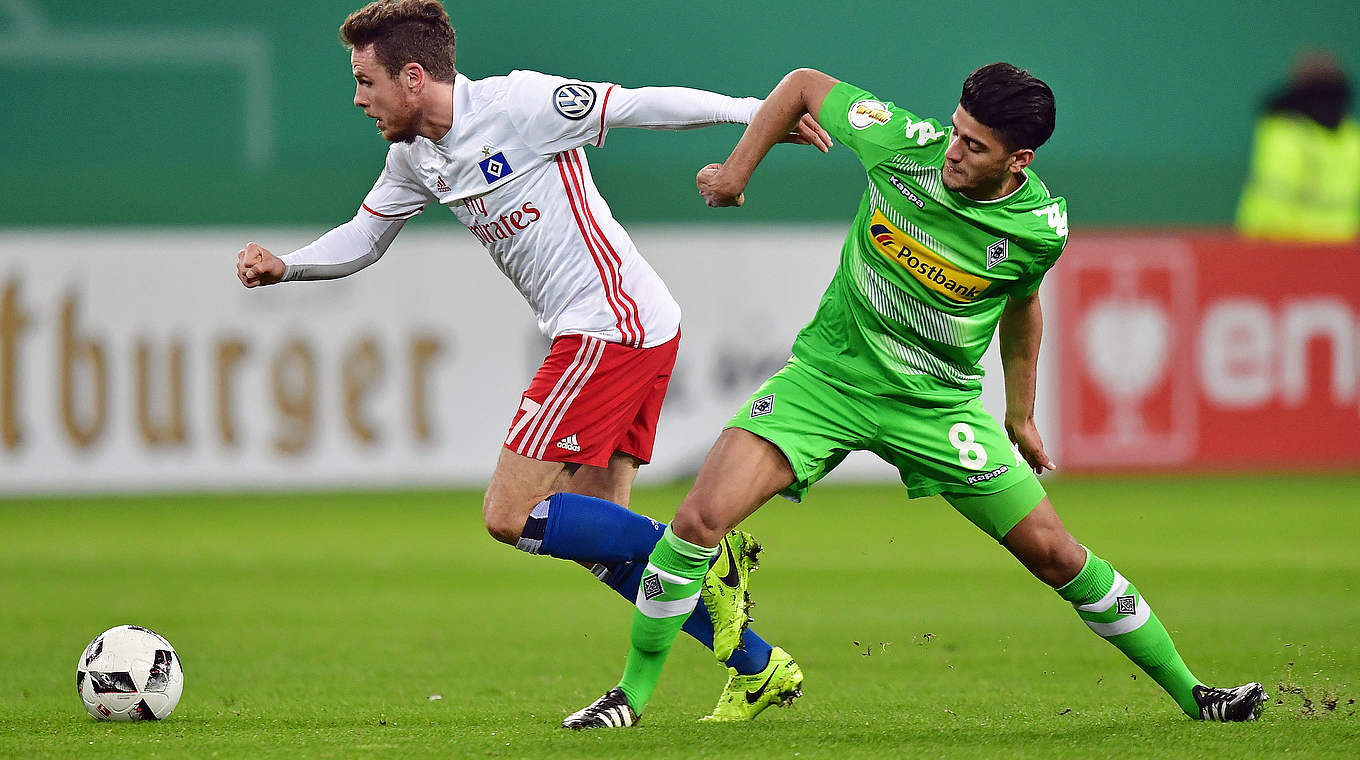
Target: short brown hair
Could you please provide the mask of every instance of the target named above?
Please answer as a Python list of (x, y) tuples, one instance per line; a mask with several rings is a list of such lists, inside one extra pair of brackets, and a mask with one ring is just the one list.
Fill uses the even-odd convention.
[(373, 45), (376, 59), (394, 78), (408, 62), (418, 63), (437, 81), (452, 82), (455, 76), (455, 34), (447, 12), (438, 0), (376, 0), (349, 15), (339, 30), (340, 39), (347, 48), (361, 48)]

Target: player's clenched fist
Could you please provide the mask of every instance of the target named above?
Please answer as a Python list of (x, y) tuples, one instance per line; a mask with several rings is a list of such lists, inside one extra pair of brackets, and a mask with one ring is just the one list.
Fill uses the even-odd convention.
[(721, 174), (722, 164), (709, 164), (700, 170), (696, 178), (696, 183), (700, 193), (709, 207), (718, 207), (739, 206), (744, 203), (744, 189), (730, 187), (730, 184), (725, 182)]
[(278, 283), (284, 275), (286, 267), (283, 261), (269, 251), (251, 241), (245, 248), (238, 252), (237, 265), (238, 278), (246, 288)]

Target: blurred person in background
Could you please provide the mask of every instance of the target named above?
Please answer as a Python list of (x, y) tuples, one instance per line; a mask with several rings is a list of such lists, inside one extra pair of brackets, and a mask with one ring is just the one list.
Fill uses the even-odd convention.
[[(552, 341), (549, 353), (519, 400), (484, 499), (484, 522), (492, 537), (524, 551), (576, 561), (632, 602), (647, 560), (666, 525), (627, 509), (637, 468), (651, 459), (657, 424), (680, 340), (680, 306), (616, 220), (592, 180), (583, 147), (600, 147), (613, 126), (676, 130), (749, 121), (762, 101), (679, 87), (624, 88), (608, 82), (583, 82), (526, 70), (473, 81), (455, 70), (455, 35), (448, 14), (438, 0), (380, 0), (352, 13), (339, 30), (357, 83), (353, 100), (390, 144), (385, 167), (352, 219), (298, 250), (279, 257), (253, 242), (237, 253), (237, 276), (247, 288), (292, 281), (334, 279), (356, 273), (382, 256), (406, 222), (431, 203), (446, 206), (483, 246), (531, 306), (541, 332)], [(739, 625), (716, 631), (707, 612), (697, 611), (684, 628), (730, 667), (729, 682), (711, 719), (748, 720), (770, 705), (798, 695), (803, 673), (790, 656)], [(715, 584), (750, 570), (757, 548), (745, 533), (732, 537), (726, 563), (714, 562)], [(828, 148), (827, 135), (810, 116), (782, 140)]]
[(1334, 55), (1312, 51), (1299, 54), (1289, 85), (1269, 98), (1256, 125), (1249, 177), (1238, 206), (1237, 228), (1245, 236), (1275, 240), (1310, 242), (1347, 242), (1360, 238), (1360, 124), (1348, 113), (1352, 102), (1352, 87)]

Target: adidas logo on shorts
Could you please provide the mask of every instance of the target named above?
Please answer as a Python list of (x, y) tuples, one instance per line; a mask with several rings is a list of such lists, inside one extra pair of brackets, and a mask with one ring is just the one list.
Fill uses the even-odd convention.
[(562, 439), (556, 443), (556, 447), (573, 452), (581, 452), (581, 447), (575, 433)]

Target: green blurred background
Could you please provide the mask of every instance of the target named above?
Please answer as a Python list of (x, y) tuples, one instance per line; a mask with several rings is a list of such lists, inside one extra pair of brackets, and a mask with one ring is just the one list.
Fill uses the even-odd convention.
[[(1029, 68), (1053, 85), (1059, 102), (1058, 130), (1035, 164), (1051, 188), (1070, 199), (1072, 214), (1085, 225), (1127, 226), (1229, 223), (1246, 167), (1253, 113), (1266, 93), (1283, 82), (1300, 47), (1329, 47), (1353, 76), (1360, 71), (1360, 15), (1353, 0), (1319, 0), (1296, 8), (1280, 2), (1115, 3), (979, 3), (860, 2), (849, 8), (804, 0), (670, 3), (600, 0), (587, 6), (549, 2), (446, 3), (459, 33), (459, 69), (475, 79), (520, 68), (629, 85), (676, 84), (761, 96), (789, 69), (810, 65), (851, 81), (924, 115), (948, 117), (963, 79), (974, 67), (1001, 58)], [(0, 225), (227, 224), (333, 224), (350, 216), (380, 169), (385, 145), (351, 103), (353, 84), (335, 29), (360, 0), (116, 2), (108, 0), (0, 0), (0, 61), (8, 104), (0, 114), (2, 141)], [(600, 186), (623, 221), (684, 222), (702, 215), (690, 179), (701, 164), (723, 159), (739, 132), (733, 127), (660, 135), (620, 129), (591, 157)], [(831, 158), (786, 149), (758, 176), (744, 220), (843, 220), (852, 212), (862, 182), (846, 154)]]

